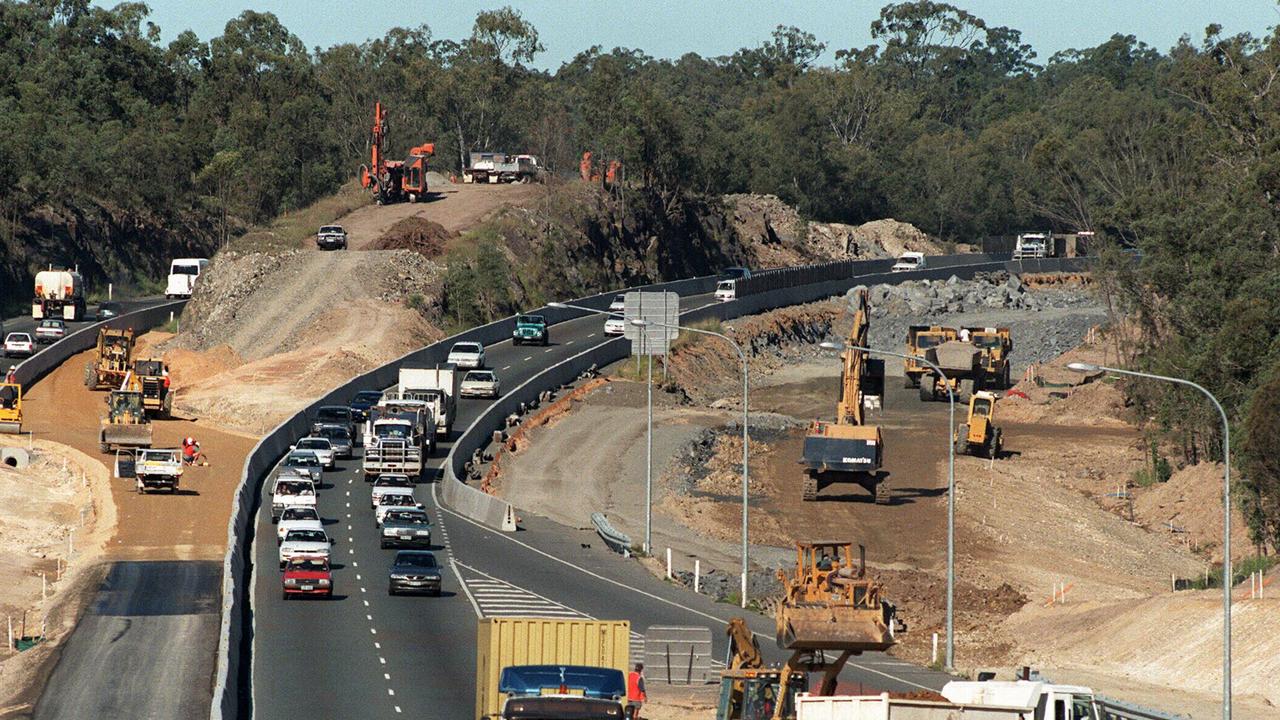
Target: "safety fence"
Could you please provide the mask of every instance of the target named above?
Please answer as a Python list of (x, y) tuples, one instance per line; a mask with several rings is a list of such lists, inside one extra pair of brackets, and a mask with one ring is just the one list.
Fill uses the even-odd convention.
[[(248, 716), (251, 688), (249, 653), (251, 645), (250, 560), (255, 518), (266, 476), (291, 443), (308, 429), (307, 418), (322, 404), (344, 404), (359, 390), (384, 389), (396, 384), (400, 367), (430, 366), (445, 361), (449, 349), (455, 342), (470, 341), (488, 345), (510, 338), (516, 318), (509, 317), (444, 339), (349, 380), (276, 427), (255, 446), (245, 463), (228, 528), (228, 550), (224, 562), (221, 630), (211, 720)], [(514, 389), (510, 389), (463, 430), (446, 456), (438, 489), (442, 501), (454, 511), (491, 528), (500, 529), (512, 510), (510, 504), (465, 483), (467, 461), (490, 442), (493, 432), (505, 428), (507, 418), (535, 402), (542, 393), (568, 384), (592, 367), (602, 367), (630, 355), (629, 342), (616, 337), (551, 366)], [(978, 254), (929, 258), (929, 270), (898, 273), (886, 273), (891, 261), (854, 261), (868, 264), (836, 263), (844, 270), (823, 270), (820, 265), (803, 268), (808, 274), (792, 274), (777, 289), (755, 292), (731, 302), (708, 305), (681, 313), (681, 323), (715, 316), (723, 320), (841, 294), (856, 285), (924, 279), (971, 278), (976, 272), (1006, 269), (1006, 262)], [(688, 296), (711, 293), (718, 278), (704, 277), (639, 287), (632, 290), (669, 291)], [(527, 312), (543, 315), (551, 325), (590, 314), (580, 310), (545, 307)], [(571, 301), (576, 305), (604, 311), (619, 291), (613, 291)], [(1055, 261), (1039, 261), (1048, 265), (1036, 272), (1050, 272)], [(760, 273), (765, 278), (788, 271)], [(862, 267), (867, 274), (849, 274)]]

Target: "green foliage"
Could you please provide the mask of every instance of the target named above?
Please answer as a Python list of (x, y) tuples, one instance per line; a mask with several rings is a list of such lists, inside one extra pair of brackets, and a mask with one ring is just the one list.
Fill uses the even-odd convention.
[(459, 329), (487, 323), (513, 313), (517, 310), (507, 258), (498, 244), (498, 238), (489, 231), (473, 238), (475, 247), (450, 252), (446, 259), (447, 267), (443, 285), (443, 309), (447, 320), (453, 328)]

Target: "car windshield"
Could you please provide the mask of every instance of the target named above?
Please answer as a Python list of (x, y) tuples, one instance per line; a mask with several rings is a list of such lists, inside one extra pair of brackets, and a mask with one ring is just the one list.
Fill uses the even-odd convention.
[(429, 520), (424, 513), (412, 511), (395, 511), (387, 514), (386, 520), (390, 522), (396, 522), (406, 524), (420, 524), (424, 525), (429, 524)]
[(494, 378), (492, 372), (483, 372), (471, 371), (464, 377), (464, 381), (487, 382), (491, 382)]
[(275, 488), (275, 494), (282, 495), (311, 495), (315, 493), (311, 482), (279, 482)]
[(287, 508), (282, 514), (281, 521), (319, 520), (318, 513), (314, 508), (307, 507), (305, 508)]
[(318, 458), (310, 451), (305, 453), (294, 453), (289, 456), (288, 464), (297, 467), (310, 467), (319, 465)]
[(326, 427), (320, 429), (320, 434), (329, 441), (337, 440), (350, 441), (350, 433), (346, 428), (340, 427)]
[(975, 335), (973, 338), (973, 344), (978, 347), (990, 349), (998, 347), (1001, 345), (1000, 337), (995, 335)]
[(299, 441), (297, 447), (301, 449), (320, 450), (330, 450), (332, 446), (328, 439), (320, 438), (307, 438)]
[(517, 323), (522, 324), (537, 324), (539, 325), (544, 323), (544, 319), (542, 316), (534, 315), (522, 315), (518, 317)]
[(722, 290), (726, 290), (733, 289), (735, 285), (733, 281), (723, 281), (718, 284), (717, 289)]
[(342, 226), (334, 226), (325, 226), (321, 227), (320, 232), (323, 233), (339, 233), (343, 232)]
[(346, 421), (350, 419), (350, 409), (342, 407), (321, 407), (317, 413), (317, 418), (324, 420), (333, 420)]
[(385, 506), (411, 506), (416, 505), (412, 496), (398, 493), (392, 493), (381, 496), (379, 504)]
[(411, 487), (412, 483), (407, 476), (387, 475), (381, 475), (374, 482), (374, 487)]
[(285, 538), (286, 542), (327, 542), (327, 537), (324, 531), (309, 529), (300, 529), (298, 530), (292, 530), (288, 532)]
[(419, 568), (433, 568), (437, 567), (436, 561), (434, 555), (427, 553), (399, 553), (395, 560), (396, 567)]
[(352, 403), (366, 403), (375, 404), (381, 399), (382, 393), (379, 391), (360, 391), (352, 398)]
[(325, 572), (329, 570), (328, 564), (325, 560), (316, 558), (294, 558), (288, 564), (288, 570), (306, 572)]
[(481, 349), (479, 345), (470, 343), (458, 343), (453, 348), (453, 352), (464, 353), (478, 353)]
[(941, 344), (942, 338), (938, 336), (918, 336), (916, 342), (917, 349), (927, 349), (936, 347)]
[(199, 265), (173, 264), (170, 273), (176, 275), (199, 275)]
[(384, 424), (375, 426), (375, 435), (380, 438), (386, 438), (403, 439), (408, 437), (410, 430), (407, 424)]

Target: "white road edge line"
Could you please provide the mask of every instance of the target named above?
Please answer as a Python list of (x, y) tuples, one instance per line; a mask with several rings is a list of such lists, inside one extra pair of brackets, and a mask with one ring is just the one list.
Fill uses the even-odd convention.
[(458, 564), (454, 558), (450, 556), (450, 565), (464, 593), (470, 602), (477, 618), (483, 620), (484, 616), (479, 606), (459, 572), (457, 566)]

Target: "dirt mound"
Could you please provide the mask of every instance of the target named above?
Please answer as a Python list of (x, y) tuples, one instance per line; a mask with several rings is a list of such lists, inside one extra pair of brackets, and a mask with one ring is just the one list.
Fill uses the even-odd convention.
[(373, 250), (406, 250), (415, 252), (428, 258), (434, 258), (443, 254), (449, 241), (456, 237), (456, 233), (450, 232), (438, 223), (419, 216), (410, 216), (396, 223), (381, 237), (367, 247)]
[(746, 194), (731, 194), (723, 197), (730, 212), (729, 220), (752, 254), (752, 265), (759, 267), (778, 267), (842, 259), (867, 259), (895, 257), (908, 250), (936, 254), (942, 253), (941, 248), (924, 233), (910, 224), (887, 218), (858, 225), (804, 221), (796, 210), (774, 195)]
[[(1172, 534), (1187, 543), (1192, 548), (1209, 555), (1214, 562), (1222, 562), (1223, 517), (1221, 508), (1223, 469), (1221, 463), (1201, 463), (1176, 470), (1167, 482), (1133, 489), (1135, 518), (1155, 532)], [(1233, 558), (1238, 559), (1252, 554), (1254, 550), (1243, 515), (1237, 506), (1233, 508), (1232, 525)]]

